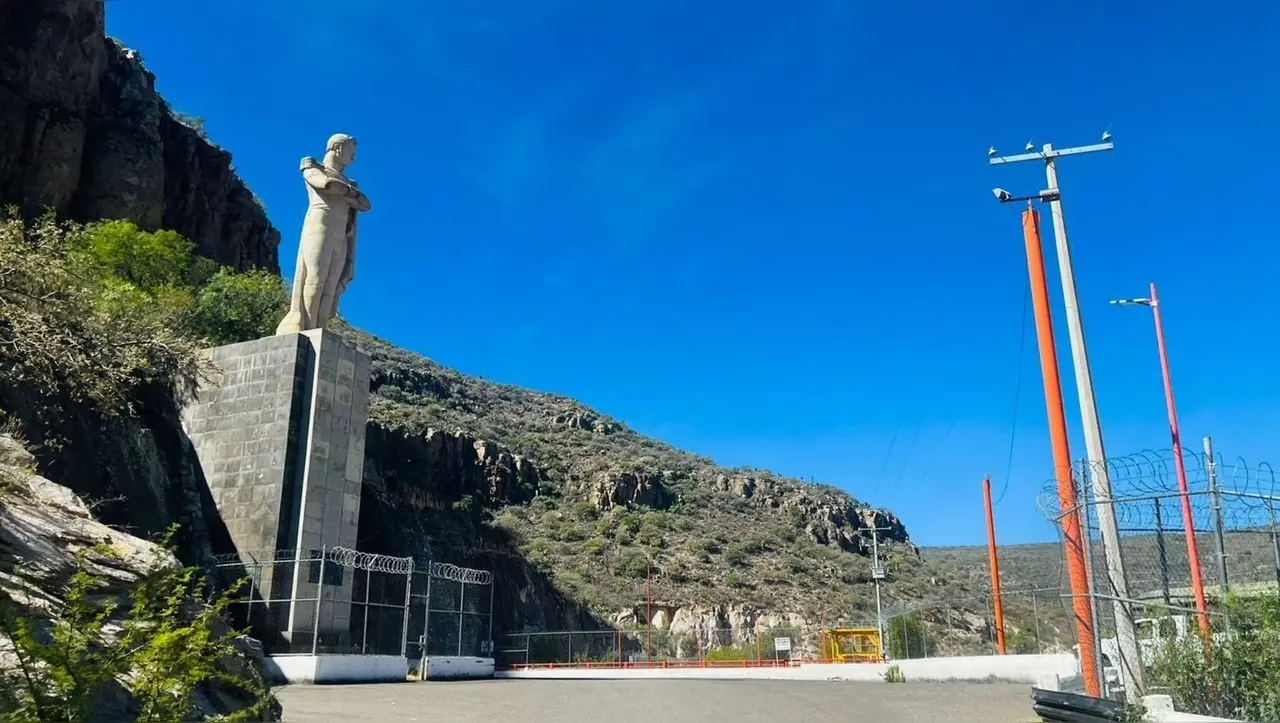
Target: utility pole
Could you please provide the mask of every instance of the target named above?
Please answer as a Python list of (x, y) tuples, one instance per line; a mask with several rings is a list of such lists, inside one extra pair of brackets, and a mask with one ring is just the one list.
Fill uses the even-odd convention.
[(873, 564), (872, 575), (875, 587), (877, 628), (878, 634), (878, 642), (881, 648), (881, 656), (883, 659), (885, 646), (881, 596), (881, 580), (885, 579), (885, 569), (881, 566), (878, 554), (878, 531), (892, 529), (877, 527), (873, 525), (870, 529), (873, 543)]
[(1111, 592), (1127, 698), (1132, 702), (1139, 701), (1145, 688), (1135, 625), (1128, 601), (1130, 596), (1113, 503), (1111, 486), (1085, 342), (1057, 175), (1056, 161), (1057, 157), (1113, 150), (1109, 132), (1104, 134), (1101, 144), (1055, 150), (1051, 144), (1044, 144), (1041, 152), (990, 158), (991, 165), (1034, 160), (1045, 162), (1048, 189), (1069, 336), (1087, 454), (1090, 462), (1090, 475)]
[(1205, 463), (1207, 475), (1208, 487), (1212, 509), (1217, 551), (1217, 560), (1219, 580), (1219, 598), (1225, 602), (1229, 587), (1226, 558), (1224, 526), (1222, 515), (1222, 504), (1221, 491), (1218, 483), (1216, 465), (1211, 438), (1207, 436), (1203, 438), (1203, 446), (1206, 459)]

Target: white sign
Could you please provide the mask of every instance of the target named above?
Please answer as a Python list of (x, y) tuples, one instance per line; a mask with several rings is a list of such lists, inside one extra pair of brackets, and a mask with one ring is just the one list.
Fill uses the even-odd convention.
[(791, 648), (791, 639), (788, 637), (778, 637), (774, 639), (775, 651), (778, 652), (790, 652)]
[(877, 567), (873, 567), (873, 579), (882, 580), (886, 578), (886, 572), (884, 567), (880, 566), (875, 566)]

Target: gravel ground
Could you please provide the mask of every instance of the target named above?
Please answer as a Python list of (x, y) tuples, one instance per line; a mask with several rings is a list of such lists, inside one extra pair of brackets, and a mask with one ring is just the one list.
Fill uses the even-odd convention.
[(884, 723), (928, 721), (1019, 723), (1038, 720), (1031, 709), (1030, 686), (1013, 684), (941, 683), (907, 683), (903, 684), (788, 681), (676, 680), (664, 681), (500, 680), (328, 686), (288, 686), (277, 690), (286, 723), (338, 722), (343, 723), (421, 722), (476, 723), (700, 723), (718, 721), (737, 723), (815, 723), (861, 721)]

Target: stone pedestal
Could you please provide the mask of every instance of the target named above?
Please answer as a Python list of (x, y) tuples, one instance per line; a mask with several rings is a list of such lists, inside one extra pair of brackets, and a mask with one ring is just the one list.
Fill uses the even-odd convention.
[[(210, 493), (238, 552), (245, 558), (271, 559), (279, 551), (291, 551), (299, 559), (318, 558), (322, 549), (356, 546), (369, 391), (370, 356), (339, 335), (321, 329), (228, 345), (207, 351), (217, 371), (199, 389), (194, 401), (183, 410), (183, 423), (197, 453)], [(288, 631), (345, 634), (349, 628), (351, 572), (336, 564), (327, 563), (322, 576), (318, 563), (263, 566), (255, 595), (267, 601), (300, 601), (322, 598), (323, 604), (297, 602), (289, 606)], [(320, 617), (318, 626), (314, 616), (318, 606)]]

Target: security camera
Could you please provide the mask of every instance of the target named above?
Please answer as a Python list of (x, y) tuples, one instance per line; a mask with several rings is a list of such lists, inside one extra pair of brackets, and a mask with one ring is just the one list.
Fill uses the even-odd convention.
[(1001, 202), (1007, 202), (1012, 199), (1012, 195), (1007, 191), (1001, 188), (994, 188), (992, 191), (996, 198)]
[(991, 146), (988, 151), (988, 156), (993, 157), (997, 155), (997, 149), (993, 146)]

